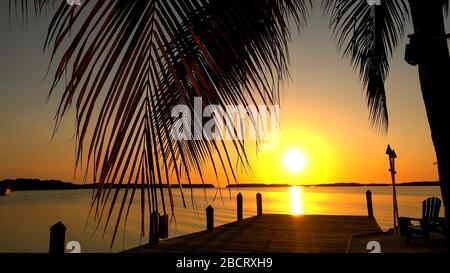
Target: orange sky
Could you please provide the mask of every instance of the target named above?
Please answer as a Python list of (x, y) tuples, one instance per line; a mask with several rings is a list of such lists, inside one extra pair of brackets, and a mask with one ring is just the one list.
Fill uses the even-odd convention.
[[(370, 182), (385, 183), (389, 181), (388, 162), (385, 153), (386, 145), (390, 144), (397, 150), (398, 181), (437, 180), (437, 168), (431, 163), (436, 162), (420, 90), (416, 68), (407, 65), (402, 59), (404, 48), (402, 44), (392, 63), (391, 73), (387, 85), (391, 127), (387, 135), (377, 134), (369, 125), (366, 104), (357, 73), (350, 68), (347, 60), (343, 61), (336, 52), (327, 27), (327, 19), (321, 17), (321, 12), (317, 11), (312, 16), (310, 24), (299, 37), (296, 33), (291, 48), (291, 81), (285, 84), (281, 108), (281, 136), (278, 150), (256, 154), (254, 145), (249, 145), (248, 153), (254, 170), (253, 174), (238, 174), (241, 183), (254, 182), (303, 184), (334, 182)], [(68, 115), (55, 138), (51, 141), (53, 118), (59, 98), (55, 95), (48, 105), (44, 104), (50, 84), (50, 77), (43, 81), (49, 56), (41, 54), (48, 18), (39, 21), (37, 26), (32, 25), (24, 33), (17, 27), (8, 28), (8, 16), (4, 14), (7, 1), (2, 1), (0, 9), (0, 37), (5, 37), (0, 46), (0, 135), (0, 179), (23, 177), (29, 178), (73, 180), (74, 166), (74, 127), (73, 116)], [(300, 149), (307, 155), (308, 161), (305, 171), (295, 175), (289, 173), (283, 165), (283, 154), (292, 149)], [(213, 174), (207, 171), (206, 182), (214, 183)]]

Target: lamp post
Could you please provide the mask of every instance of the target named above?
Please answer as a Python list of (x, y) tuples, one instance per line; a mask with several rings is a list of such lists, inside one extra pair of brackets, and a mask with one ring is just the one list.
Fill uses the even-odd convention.
[(395, 160), (397, 157), (395, 150), (394, 150), (388, 145), (386, 152), (389, 158), (389, 162), (390, 166), (389, 172), (391, 173), (392, 184), (393, 192), (393, 214), (394, 222), (393, 220), (394, 226), (394, 233), (397, 234), (399, 230), (399, 218), (398, 207), (396, 189), (396, 179), (395, 174), (396, 176), (395, 164)]

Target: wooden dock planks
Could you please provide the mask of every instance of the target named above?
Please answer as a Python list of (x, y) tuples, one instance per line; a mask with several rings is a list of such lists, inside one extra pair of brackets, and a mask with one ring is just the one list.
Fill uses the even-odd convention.
[(243, 253), (247, 252), (258, 253), (345, 253), (351, 236), (383, 232), (375, 220), (366, 216), (343, 216), (309, 215), (294, 216), (290, 215), (264, 215), (245, 219), (241, 222), (235, 222), (218, 227), (211, 231), (205, 231), (199, 232), (161, 241), (157, 246), (146, 245), (126, 251), (132, 253), (201, 253), (211, 252), (232, 253)]

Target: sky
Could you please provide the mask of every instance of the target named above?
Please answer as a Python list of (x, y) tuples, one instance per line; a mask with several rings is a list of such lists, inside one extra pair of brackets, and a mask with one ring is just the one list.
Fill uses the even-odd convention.
[[(438, 181), (436, 161), (419, 84), (417, 69), (403, 62), (405, 39), (401, 44), (391, 63), (391, 71), (387, 84), (390, 127), (388, 134), (378, 133), (370, 126), (364, 93), (358, 75), (336, 50), (328, 25), (328, 18), (324, 17), (319, 7), (312, 12), (308, 26), (301, 33), (293, 32), (293, 40), (290, 46), (290, 65), (291, 79), (284, 84), (280, 115), (281, 122), (280, 141), (277, 150), (257, 152), (251, 144), (248, 148), (252, 171), (238, 173), (239, 183), (274, 183), (307, 184), (341, 182), (385, 183), (390, 181), (388, 160), (385, 154), (387, 144), (391, 144), (398, 154), (397, 165), (398, 181)], [(56, 135), (52, 138), (54, 119), (60, 97), (58, 93), (45, 103), (52, 79), (51, 73), (46, 77), (50, 56), (42, 50), (51, 13), (36, 20), (32, 19), (24, 30), (13, 20), (9, 24), (8, 1), (0, 1), (0, 180), (11, 178), (25, 178), (56, 179), (79, 182), (83, 176), (74, 176), (75, 166), (75, 146), (74, 141), (75, 125), (73, 113), (66, 116)], [(288, 171), (283, 160), (286, 153), (297, 149), (307, 158), (303, 172), (293, 173)], [(214, 175), (206, 172), (206, 182), (215, 183)]]

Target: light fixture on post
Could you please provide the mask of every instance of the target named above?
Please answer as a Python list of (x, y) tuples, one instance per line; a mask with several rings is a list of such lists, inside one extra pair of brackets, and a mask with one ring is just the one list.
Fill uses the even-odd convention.
[(394, 150), (388, 145), (386, 152), (386, 153), (389, 157), (389, 161), (390, 167), (389, 171), (391, 174), (392, 183), (393, 191), (393, 209), (394, 229), (394, 234), (398, 234), (399, 230), (399, 217), (398, 206), (396, 188), (396, 179), (395, 174), (396, 176), (395, 164), (395, 160), (397, 157), (395, 150)]

